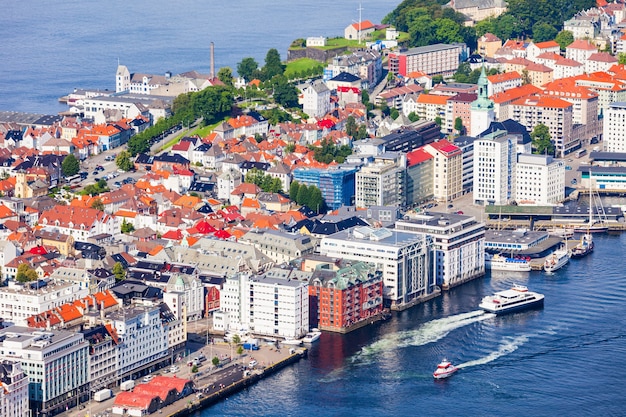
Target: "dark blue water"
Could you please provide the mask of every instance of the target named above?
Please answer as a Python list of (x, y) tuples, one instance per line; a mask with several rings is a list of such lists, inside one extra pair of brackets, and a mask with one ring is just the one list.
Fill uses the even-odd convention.
[[(553, 275), (537, 272), (512, 276), (506, 273), (483, 278), (454, 289), (437, 299), (398, 314), (390, 321), (343, 336), (325, 333), (310, 352), (309, 358), (202, 412), (197, 416), (259, 416), (272, 415), (295, 416), (391, 416), (414, 415), (448, 416), (555, 416), (626, 415), (626, 375), (626, 283), (622, 263), (626, 235), (616, 236), (596, 236), (596, 251), (586, 258), (575, 260)], [(496, 291), (510, 288), (516, 282), (546, 295), (544, 308), (498, 317), (480, 312), (476, 307), (482, 297)], [(434, 381), (431, 373), (444, 356), (463, 368), (448, 380)]]
[(222, 1), (174, 0), (138, 0), (128, 1), (58, 0), (51, 2), (5, 0), (0, 3), (0, 110), (9, 110), (51, 114), (68, 109), (56, 100), (77, 88), (114, 89), (118, 60), (132, 72), (162, 74), (168, 71), (177, 73), (193, 70), (210, 73), (210, 42), (215, 43), (215, 69), (228, 65), (234, 70), (243, 57), (253, 57), (262, 67), (267, 50), (275, 47), (285, 60), (291, 40), (313, 36), (342, 36), (345, 27), (359, 19), (359, 3), (362, 18), (377, 23), (398, 4), (400, 0), (278, 0), (268, 1), (250, 0)]

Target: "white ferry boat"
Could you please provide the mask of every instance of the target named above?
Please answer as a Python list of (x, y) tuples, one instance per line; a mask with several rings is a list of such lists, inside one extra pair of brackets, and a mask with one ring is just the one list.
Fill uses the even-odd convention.
[(521, 258), (507, 257), (503, 255), (499, 254), (492, 255), (485, 252), (485, 266), (487, 269), (504, 271), (523, 272), (527, 272), (531, 270), (530, 258)]
[(544, 264), (544, 270), (549, 273), (552, 273), (560, 269), (568, 263), (571, 257), (571, 251), (564, 249), (558, 249), (546, 258)]
[(544, 295), (539, 293), (528, 291), (527, 287), (519, 285), (514, 285), (511, 289), (497, 292), (493, 295), (484, 297), (478, 307), (490, 313), (501, 314), (505, 314), (529, 308), (542, 306), (544, 301)]

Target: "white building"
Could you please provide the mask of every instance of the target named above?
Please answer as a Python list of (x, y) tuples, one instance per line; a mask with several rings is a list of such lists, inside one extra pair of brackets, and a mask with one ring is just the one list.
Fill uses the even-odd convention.
[(306, 42), (306, 46), (309, 47), (322, 47), (326, 46), (326, 37), (320, 36), (318, 37), (307, 37)]
[(160, 316), (160, 308), (156, 306), (130, 306), (108, 314), (108, 318), (115, 329), (119, 337), (117, 364), (117, 379), (123, 379), (144, 366), (168, 356), (168, 340), (165, 328), (162, 324)]
[(373, 229), (369, 227), (359, 227), (338, 232), (322, 239), (320, 246), (320, 253), (330, 257), (375, 263), (382, 269), (384, 282), (384, 298), (390, 301), (392, 309), (403, 309), (436, 294), (436, 283), (433, 276), (432, 245), (432, 239), (429, 235), (409, 233), (386, 229)]
[(544, 155), (520, 154), (517, 159), (516, 170), (516, 179), (515, 200), (520, 205), (555, 205), (563, 201), (565, 197), (565, 163), (560, 160), (555, 160), (552, 156)]
[(473, 199), (475, 204), (486, 205), (506, 205), (514, 198), (515, 186), (516, 144), (516, 138), (505, 131), (497, 131), (477, 139), (474, 143)]
[(89, 291), (88, 287), (82, 288), (80, 283), (61, 283), (50, 282), (38, 289), (35, 282), (29, 284), (21, 285), (11, 282), (8, 287), (0, 287), (0, 316), (4, 319), (5, 323), (12, 324), (19, 326), (27, 326), (27, 318), (34, 315), (42, 313), (68, 303), (81, 299), (89, 295)]
[(311, 84), (307, 85), (303, 90), (303, 110), (310, 118), (321, 118), (331, 111), (331, 103), (330, 98), (332, 94), (324, 82), (320, 80), (316, 80)]
[(24, 372), (29, 378), (29, 396), (32, 415), (53, 415), (77, 406), (79, 401), (87, 399), (89, 395), (89, 365), (88, 344), (84, 339), (82, 333), (66, 331), (41, 331), (25, 327), (13, 326), (0, 330), (0, 359), (9, 359), (19, 361)]
[(0, 416), (25, 417), (30, 417), (28, 390), (29, 386), (28, 378), (22, 370), (20, 362), (15, 360), (0, 360)]
[(605, 114), (605, 118), (603, 126), (604, 146), (604, 150), (608, 152), (626, 152), (626, 137), (623, 135), (626, 130), (626, 102), (615, 102), (610, 104)]
[(431, 235), (433, 240), (435, 277), (437, 284), (447, 289), (484, 275), (485, 271), (484, 253), (485, 231), (485, 223), (477, 222), (474, 217), (455, 214), (430, 212), (429, 214), (417, 215), (404, 220), (397, 221), (395, 226), (397, 230)]
[(403, 154), (399, 155), (394, 153), (386, 153), (375, 158), (373, 162), (363, 167), (355, 176), (355, 203), (357, 207), (364, 208), (375, 206), (403, 206), (406, 204), (405, 181), (405, 176), (406, 158)]
[[(220, 294), (220, 311), (214, 313), (214, 329), (220, 331), (249, 331), (255, 334), (288, 338), (301, 338), (309, 329), (309, 314), (308, 279), (298, 279), (301, 275), (310, 277), (310, 273), (305, 273), (288, 269), (282, 270), (253, 277), (248, 274), (238, 274), (226, 279), (224, 286)], [(287, 275), (282, 277), (280, 271)]]
[[(166, 291), (168, 293), (179, 293), (183, 295), (183, 301), (186, 312), (186, 317), (191, 320), (196, 320), (202, 317), (204, 309), (204, 287), (198, 277), (194, 275), (184, 274), (173, 274), (170, 278), (167, 284)], [(196, 268), (190, 267), (188, 269), (194, 269)]]
[(219, 175), (217, 179), (217, 195), (218, 199), (223, 200), (229, 201), (231, 193), (234, 189), (242, 183), (242, 176), (240, 172), (236, 170), (232, 169)]
[(85, 339), (89, 345), (89, 353), (90, 391), (93, 393), (105, 388), (109, 388), (114, 387), (117, 383), (116, 367), (117, 363), (117, 339), (113, 337), (111, 325), (100, 325), (81, 331)]
[(439, 201), (446, 202), (451, 201), (461, 196), (463, 191), (463, 154), (461, 149), (446, 140), (441, 140), (428, 144), (424, 146), (424, 150), (434, 156), (434, 165), (433, 186), (434, 198)]

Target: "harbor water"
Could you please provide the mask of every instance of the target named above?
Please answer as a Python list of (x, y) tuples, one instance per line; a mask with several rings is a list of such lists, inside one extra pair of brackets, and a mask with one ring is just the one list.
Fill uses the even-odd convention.
[(268, 49), (276, 48), (284, 61), (287, 57), (287, 50), (293, 39), (317, 36), (335, 37), (343, 35), (345, 27), (361, 19), (378, 23), (399, 4), (399, 0), (305, 0), (276, 0), (272, 1), (238, 0), (234, 2), (185, 0), (169, 1), (162, 0), (104, 1), (59, 0), (34, 4), (28, 1), (3, 1), (0, 16), (0, 63), (0, 110), (52, 114), (68, 109), (56, 100), (76, 88), (115, 90), (115, 73), (118, 62), (128, 67), (130, 72), (162, 75), (168, 70), (174, 74), (194, 70), (206, 74), (210, 73), (210, 42), (215, 44), (215, 71), (226, 65), (236, 72), (236, 65), (245, 57), (253, 57), (262, 67)]
[[(498, 271), (445, 293), (442, 297), (397, 314), (391, 320), (345, 335), (323, 334), (319, 342), (310, 349), (308, 358), (253, 387), (196, 415), (201, 416), (264, 416), (268, 415), (377, 416), (424, 415), (435, 416), (555, 416), (626, 415), (624, 376), (626, 353), (626, 280), (622, 265), (626, 235), (595, 235), (595, 252), (585, 258), (571, 260), (567, 266), (551, 275), (536, 271), (513, 274)], [(497, 317), (478, 310), (477, 306), (483, 296), (509, 288), (514, 284), (521, 284), (545, 295), (545, 307)], [(444, 356), (462, 369), (448, 379), (435, 382), (432, 373)]]

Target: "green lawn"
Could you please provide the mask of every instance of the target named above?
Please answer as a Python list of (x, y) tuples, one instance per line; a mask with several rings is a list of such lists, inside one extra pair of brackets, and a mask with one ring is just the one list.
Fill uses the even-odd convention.
[(220, 121), (211, 125), (201, 127), (197, 127), (189, 131), (184, 130), (179, 134), (171, 140), (169, 141), (160, 148), (157, 153), (162, 151), (167, 150), (179, 142), (183, 137), (188, 136), (192, 136), (197, 135), (201, 137), (201, 138), (206, 136), (218, 125), (224, 121)]
[(319, 66), (323, 66), (324, 64), (320, 62), (313, 59), (307, 58), (301, 58), (287, 63), (285, 74), (286, 77), (289, 78), (295, 73), (301, 73), (310, 69), (315, 68)]

